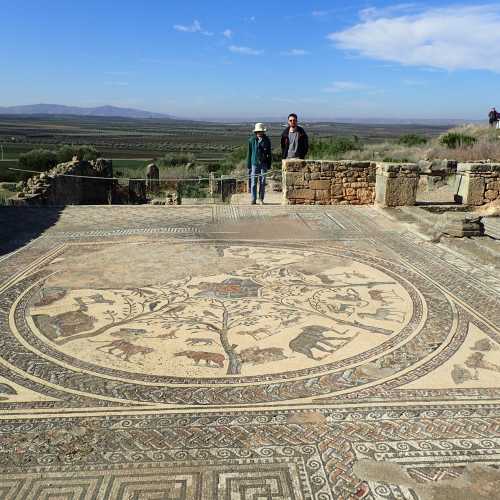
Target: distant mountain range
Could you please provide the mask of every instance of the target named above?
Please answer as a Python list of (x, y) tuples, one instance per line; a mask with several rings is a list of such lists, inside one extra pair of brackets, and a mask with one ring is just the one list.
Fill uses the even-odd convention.
[[(108, 105), (97, 107), (83, 107), (54, 104), (35, 104), (4, 107), (0, 107), (0, 115), (49, 115), (58, 116), (65, 115), (95, 117), (110, 117), (136, 119), (159, 119), (191, 121), (200, 121), (224, 123), (252, 123), (259, 120), (269, 123), (281, 123), (283, 118), (272, 116), (266, 117), (260, 116), (254, 120), (234, 117), (191, 118), (187, 119), (165, 114), (129, 108), (124, 108)], [(368, 125), (401, 124), (415, 124), (435, 126), (446, 126), (483, 121), (471, 119), (430, 119), (408, 118), (352, 118), (342, 117), (309, 119), (303, 116), (302, 122), (308, 123), (320, 122), (331, 123), (348, 123), (357, 124), (364, 123)]]
[(35, 104), (33, 105), (25, 105), (5, 107), (0, 107), (0, 114), (7, 115), (66, 115), (83, 116), (106, 117), (116, 117), (142, 119), (152, 118), (165, 119), (176, 119), (176, 117), (170, 115), (129, 108), (124, 108), (106, 105), (98, 107), (85, 107), (69, 106), (54, 104)]

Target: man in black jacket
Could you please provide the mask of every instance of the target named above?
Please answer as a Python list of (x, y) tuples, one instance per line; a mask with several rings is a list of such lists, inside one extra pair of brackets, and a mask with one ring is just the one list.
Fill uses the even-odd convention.
[(488, 117), (489, 117), (489, 123), (490, 127), (495, 127), (497, 123), (500, 118), (500, 114), (498, 113), (494, 107), (490, 110)]
[(282, 158), (285, 159), (294, 159), (292, 158), (304, 159), (308, 152), (309, 146), (308, 137), (304, 129), (298, 125), (298, 119), (296, 114), (293, 113), (288, 116), (288, 127), (283, 132), (281, 138)]

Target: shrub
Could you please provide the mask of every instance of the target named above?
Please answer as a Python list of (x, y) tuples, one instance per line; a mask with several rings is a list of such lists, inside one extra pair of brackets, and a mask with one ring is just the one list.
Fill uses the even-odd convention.
[(56, 151), (57, 157), (59, 163), (68, 162), (72, 160), (73, 156), (77, 156), (83, 160), (89, 161), (97, 159), (99, 156), (99, 152), (92, 146), (79, 146), (63, 145)]
[(356, 136), (353, 139), (345, 137), (338, 137), (340, 138), (328, 139), (317, 139), (310, 142), (309, 154), (312, 159), (334, 159), (350, 151), (363, 149)]
[(189, 164), (190, 163), (194, 163), (196, 157), (190, 153), (188, 154), (165, 154), (163, 158), (159, 162), (160, 166), (171, 167), (175, 167)]
[(473, 136), (458, 132), (450, 132), (445, 134), (440, 137), (439, 142), (450, 149), (454, 149), (473, 146), (478, 140)]
[(57, 165), (58, 161), (57, 154), (53, 151), (42, 149), (36, 149), (20, 155), (18, 163), (19, 164), (19, 168), (28, 170), (41, 171), (45, 171), (50, 169)]
[(426, 137), (416, 134), (406, 134), (401, 136), (398, 140), (398, 144), (407, 146), (409, 147), (423, 145), (427, 143), (428, 141)]
[(205, 186), (206, 182), (204, 181), (180, 181), (178, 184), (177, 191), (181, 197), (194, 198), (207, 198), (207, 190)]

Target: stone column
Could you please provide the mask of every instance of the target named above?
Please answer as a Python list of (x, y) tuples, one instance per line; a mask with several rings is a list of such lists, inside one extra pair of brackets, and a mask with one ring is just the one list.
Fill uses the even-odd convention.
[(376, 186), (376, 203), (384, 207), (407, 206), (413, 206), (416, 202), (416, 196), (419, 179), (419, 165), (413, 164), (377, 163)]
[(283, 192), (282, 204), (295, 204), (294, 200), (296, 196), (310, 200), (314, 200), (314, 193), (310, 191), (306, 185), (306, 181), (305, 177), (309, 177), (308, 171), (305, 160), (295, 159), (291, 160), (282, 160), (282, 194)]
[(457, 171), (457, 177), (459, 176), (457, 183), (458, 195), (464, 205), (469, 205), (478, 206), (500, 198), (500, 165), (487, 163), (459, 163)]

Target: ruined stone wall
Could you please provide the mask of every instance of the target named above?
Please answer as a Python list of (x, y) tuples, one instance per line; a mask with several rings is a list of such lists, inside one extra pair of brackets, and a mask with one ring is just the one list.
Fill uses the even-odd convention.
[[(100, 180), (98, 177), (113, 177), (112, 162), (100, 159), (94, 162), (76, 160), (60, 164), (48, 171), (32, 177), (21, 186), (21, 190), (16, 197), (9, 200), (10, 205), (23, 206), (59, 206), (75, 204), (106, 204), (111, 202), (114, 181), (108, 180)], [(85, 178), (77, 178), (83, 176), (97, 177), (93, 179)]]
[(375, 197), (375, 185), (376, 163), (364, 161), (332, 161), (298, 160), (283, 160), (283, 204), (311, 204), (328, 205), (333, 204), (350, 205), (373, 204)]
[(476, 162), (478, 163), (458, 163), (457, 176), (458, 192), (463, 204), (477, 206), (485, 204), (500, 199), (500, 164), (484, 163)]

